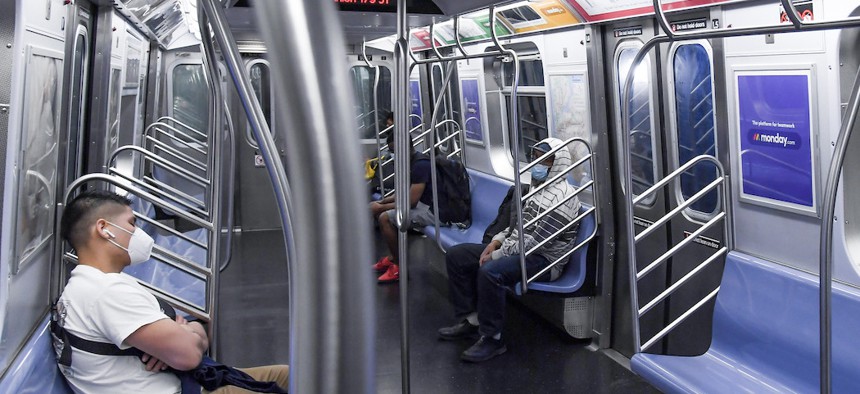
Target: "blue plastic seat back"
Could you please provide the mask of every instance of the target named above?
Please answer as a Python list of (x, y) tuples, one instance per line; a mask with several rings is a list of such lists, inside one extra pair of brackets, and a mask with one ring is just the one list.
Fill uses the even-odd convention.
[[(585, 282), (588, 267), (587, 262), (587, 257), (590, 241), (573, 253), (565, 265), (561, 274), (555, 281), (545, 282), (532, 282), (529, 286), (529, 290), (534, 290), (546, 292), (567, 294), (572, 293), (580, 289)], [(579, 215), (584, 215), (578, 226), (577, 234), (574, 245), (578, 245), (596, 235), (596, 228), (595, 211), (585, 215), (585, 213), (591, 208), (582, 203), (579, 211)], [(516, 294), (522, 294), (522, 283), (517, 283), (516, 290)]]
[(52, 343), (52, 338), (48, 323), (49, 319), (47, 315), (40, 323), (38, 328), (19, 353), (0, 382), (0, 393), (34, 393), (57, 394), (71, 394), (73, 390), (70, 389), (58, 367)]

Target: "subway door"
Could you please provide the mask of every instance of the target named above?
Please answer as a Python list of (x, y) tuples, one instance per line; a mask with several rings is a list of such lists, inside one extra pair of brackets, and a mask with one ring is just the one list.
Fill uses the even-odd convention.
[[(237, 192), (238, 214), (240, 220), (242, 231), (257, 231), (281, 229), (281, 224), (277, 215), (272, 214), (277, 208), (273, 189), (258, 144), (248, 121), (244, 116), (234, 116), (238, 154), (237, 171), (239, 188)], [(260, 103), (266, 120), (274, 137), (280, 159), (285, 162), (284, 137), (278, 133), (283, 128), (275, 122), (273, 111), (276, 95), (272, 88), (271, 79), (272, 75), (268, 60), (258, 56), (245, 55), (245, 66), (248, 73), (253, 91)], [(245, 114), (236, 94), (233, 114)]]
[(375, 73), (374, 68), (368, 67), (362, 56), (350, 55), (349, 60), (349, 70), (348, 74), (352, 87), (352, 101), (356, 132), (361, 143), (362, 157), (366, 159), (377, 156), (378, 143), (385, 145), (385, 139), (378, 140), (376, 135), (378, 123), (378, 132), (386, 130), (386, 118), (391, 111), (392, 99), (392, 66), (388, 55), (376, 55), (368, 55), (368, 59), (373, 66), (378, 66), (379, 78), (376, 93), (377, 102), (375, 108), (373, 103), (374, 97), (374, 83)]
[[(654, 51), (645, 58), (635, 70), (633, 84), (625, 110), (622, 115), (622, 88), (635, 56), (644, 43), (654, 35), (655, 27), (650, 20), (639, 19), (607, 26), (604, 33), (605, 63), (607, 79), (606, 83), (611, 99), (613, 133), (616, 149), (615, 157), (620, 158), (621, 138), (629, 138), (630, 154), (628, 159), (631, 169), (633, 192), (634, 198), (653, 186), (663, 172), (663, 155), (658, 103), (659, 74)], [(659, 190), (634, 206), (634, 232), (639, 233), (666, 214), (666, 195), (664, 190)], [(667, 228), (660, 228), (636, 244), (637, 272), (643, 269), (667, 250), (669, 236)], [(639, 305), (643, 305), (666, 289), (667, 270), (665, 265), (644, 276), (638, 283)], [(665, 324), (665, 307), (659, 305), (640, 318), (641, 343), (643, 343), (656, 334)], [(629, 330), (622, 325), (616, 325), (613, 335), (614, 346), (629, 355), (633, 346)], [(615, 321), (623, 322), (631, 320), (628, 297), (615, 297)], [(617, 276), (616, 288), (629, 289), (629, 276)], [(614, 186), (617, 201), (624, 201), (624, 192), (617, 182)], [(629, 118), (630, 128), (626, 137), (621, 135), (625, 120), (622, 116)], [(620, 218), (626, 217), (623, 203), (618, 203), (616, 215)], [(620, 234), (621, 253), (629, 256), (629, 251), (624, 251), (626, 234)], [(617, 261), (621, 264), (628, 264), (623, 257)], [(651, 349), (661, 349), (662, 345), (658, 343)], [(628, 272), (626, 267), (615, 272)]]
[[(665, 188), (670, 211), (680, 207), (698, 193), (705, 193), (670, 221), (670, 246), (686, 243), (670, 260), (667, 274), (671, 283), (686, 281), (667, 299), (666, 324), (673, 322), (714, 291), (720, 284), (726, 254), (724, 227), (726, 218), (722, 208), (724, 192), (721, 186), (715, 185), (722, 177), (717, 166), (710, 161), (702, 161), (686, 170)], [(664, 151), (668, 159), (666, 176), (703, 154), (722, 163), (723, 168), (730, 168), (727, 157), (728, 135), (723, 122), (717, 122), (718, 114), (725, 114), (724, 100), (716, 100), (714, 75), (725, 75), (721, 72), (715, 72), (715, 53), (722, 59), (722, 43), (717, 41), (686, 41), (663, 47), (662, 56), (664, 79), (666, 137)], [(708, 350), (711, 338), (712, 318), (715, 298), (703, 305), (667, 336), (664, 352), (675, 355), (700, 355)], [(710, 29), (712, 19), (707, 9), (697, 12), (674, 16), (669, 22), (675, 31), (690, 31)], [(704, 232), (692, 239), (692, 235), (703, 228)], [(701, 270), (693, 273), (701, 265)]]
[(89, 3), (85, 1), (79, 1), (69, 8), (69, 14), (70, 28), (66, 30), (66, 59), (70, 60), (66, 66), (66, 78), (68, 82), (62, 121), (67, 131), (61, 141), (66, 141), (67, 145), (60, 153), (62, 155), (61, 162), (65, 163), (65, 169), (64, 180), (61, 187), (63, 192), (68, 184), (84, 174), (85, 162), (87, 155), (85, 155), (87, 122), (86, 116), (89, 93), (89, 70), (91, 53), (93, 22)]

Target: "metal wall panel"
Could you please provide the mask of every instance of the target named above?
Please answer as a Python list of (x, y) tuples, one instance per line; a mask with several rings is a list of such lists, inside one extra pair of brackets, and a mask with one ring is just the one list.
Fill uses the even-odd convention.
[[(14, 0), (0, 0), (0, 9), (4, 10), (0, 15), (0, 171), (0, 184), (5, 185), (6, 177), (6, 169), (7, 135), (9, 128), (9, 106), (11, 93), (12, 71), (13, 49), (11, 44), (14, 38), (16, 6)], [(0, 208), (4, 203), (3, 193), (0, 193)], [(0, 261), (5, 261), (5, 257), (0, 249)], [(2, 223), (2, 209), (0, 209), (0, 223)], [(0, 237), (4, 231), (0, 228)]]

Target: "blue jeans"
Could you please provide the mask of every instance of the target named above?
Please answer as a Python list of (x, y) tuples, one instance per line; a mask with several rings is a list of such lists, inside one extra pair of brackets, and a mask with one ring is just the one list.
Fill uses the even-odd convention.
[[(446, 262), (449, 285), (449, 293), (457, 318), (461, 319), (476, 311), (480, 325), (479, 332), (482, 336), (494, 336), (502, 331), (505, 313), (505, 290), (521, 281), (522, 277), (519, 255), (513, 255), (490, 261), (481, 266), (479, 262), (480, 256), (487, 245), (475, 244), (459, 244), (448, 250), (446, 256)], [(526, 270), (529, 278), (546, 267), (551, 263), (541, 255), (534, 255), (526, 258)], [(544, 282), (550, 278), (550, 271), (537, 279)]]

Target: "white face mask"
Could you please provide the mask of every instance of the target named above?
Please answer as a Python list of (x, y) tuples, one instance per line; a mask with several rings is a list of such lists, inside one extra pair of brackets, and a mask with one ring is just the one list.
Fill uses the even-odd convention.
[[(122, 246), (113, 240), (108, 241), (127, 252), (130, 258), (130, 264), (132, 265), (144, 262), (150, 259), (151, 252), (155, 241), (145, 232), (136, 226), (134, 232), (131, 232), (122, 227), (108, 221), (107, 223), (131, 235), (128, 248)], [(114, 238), (116, 237), (109, 232), (107, 234)]]

